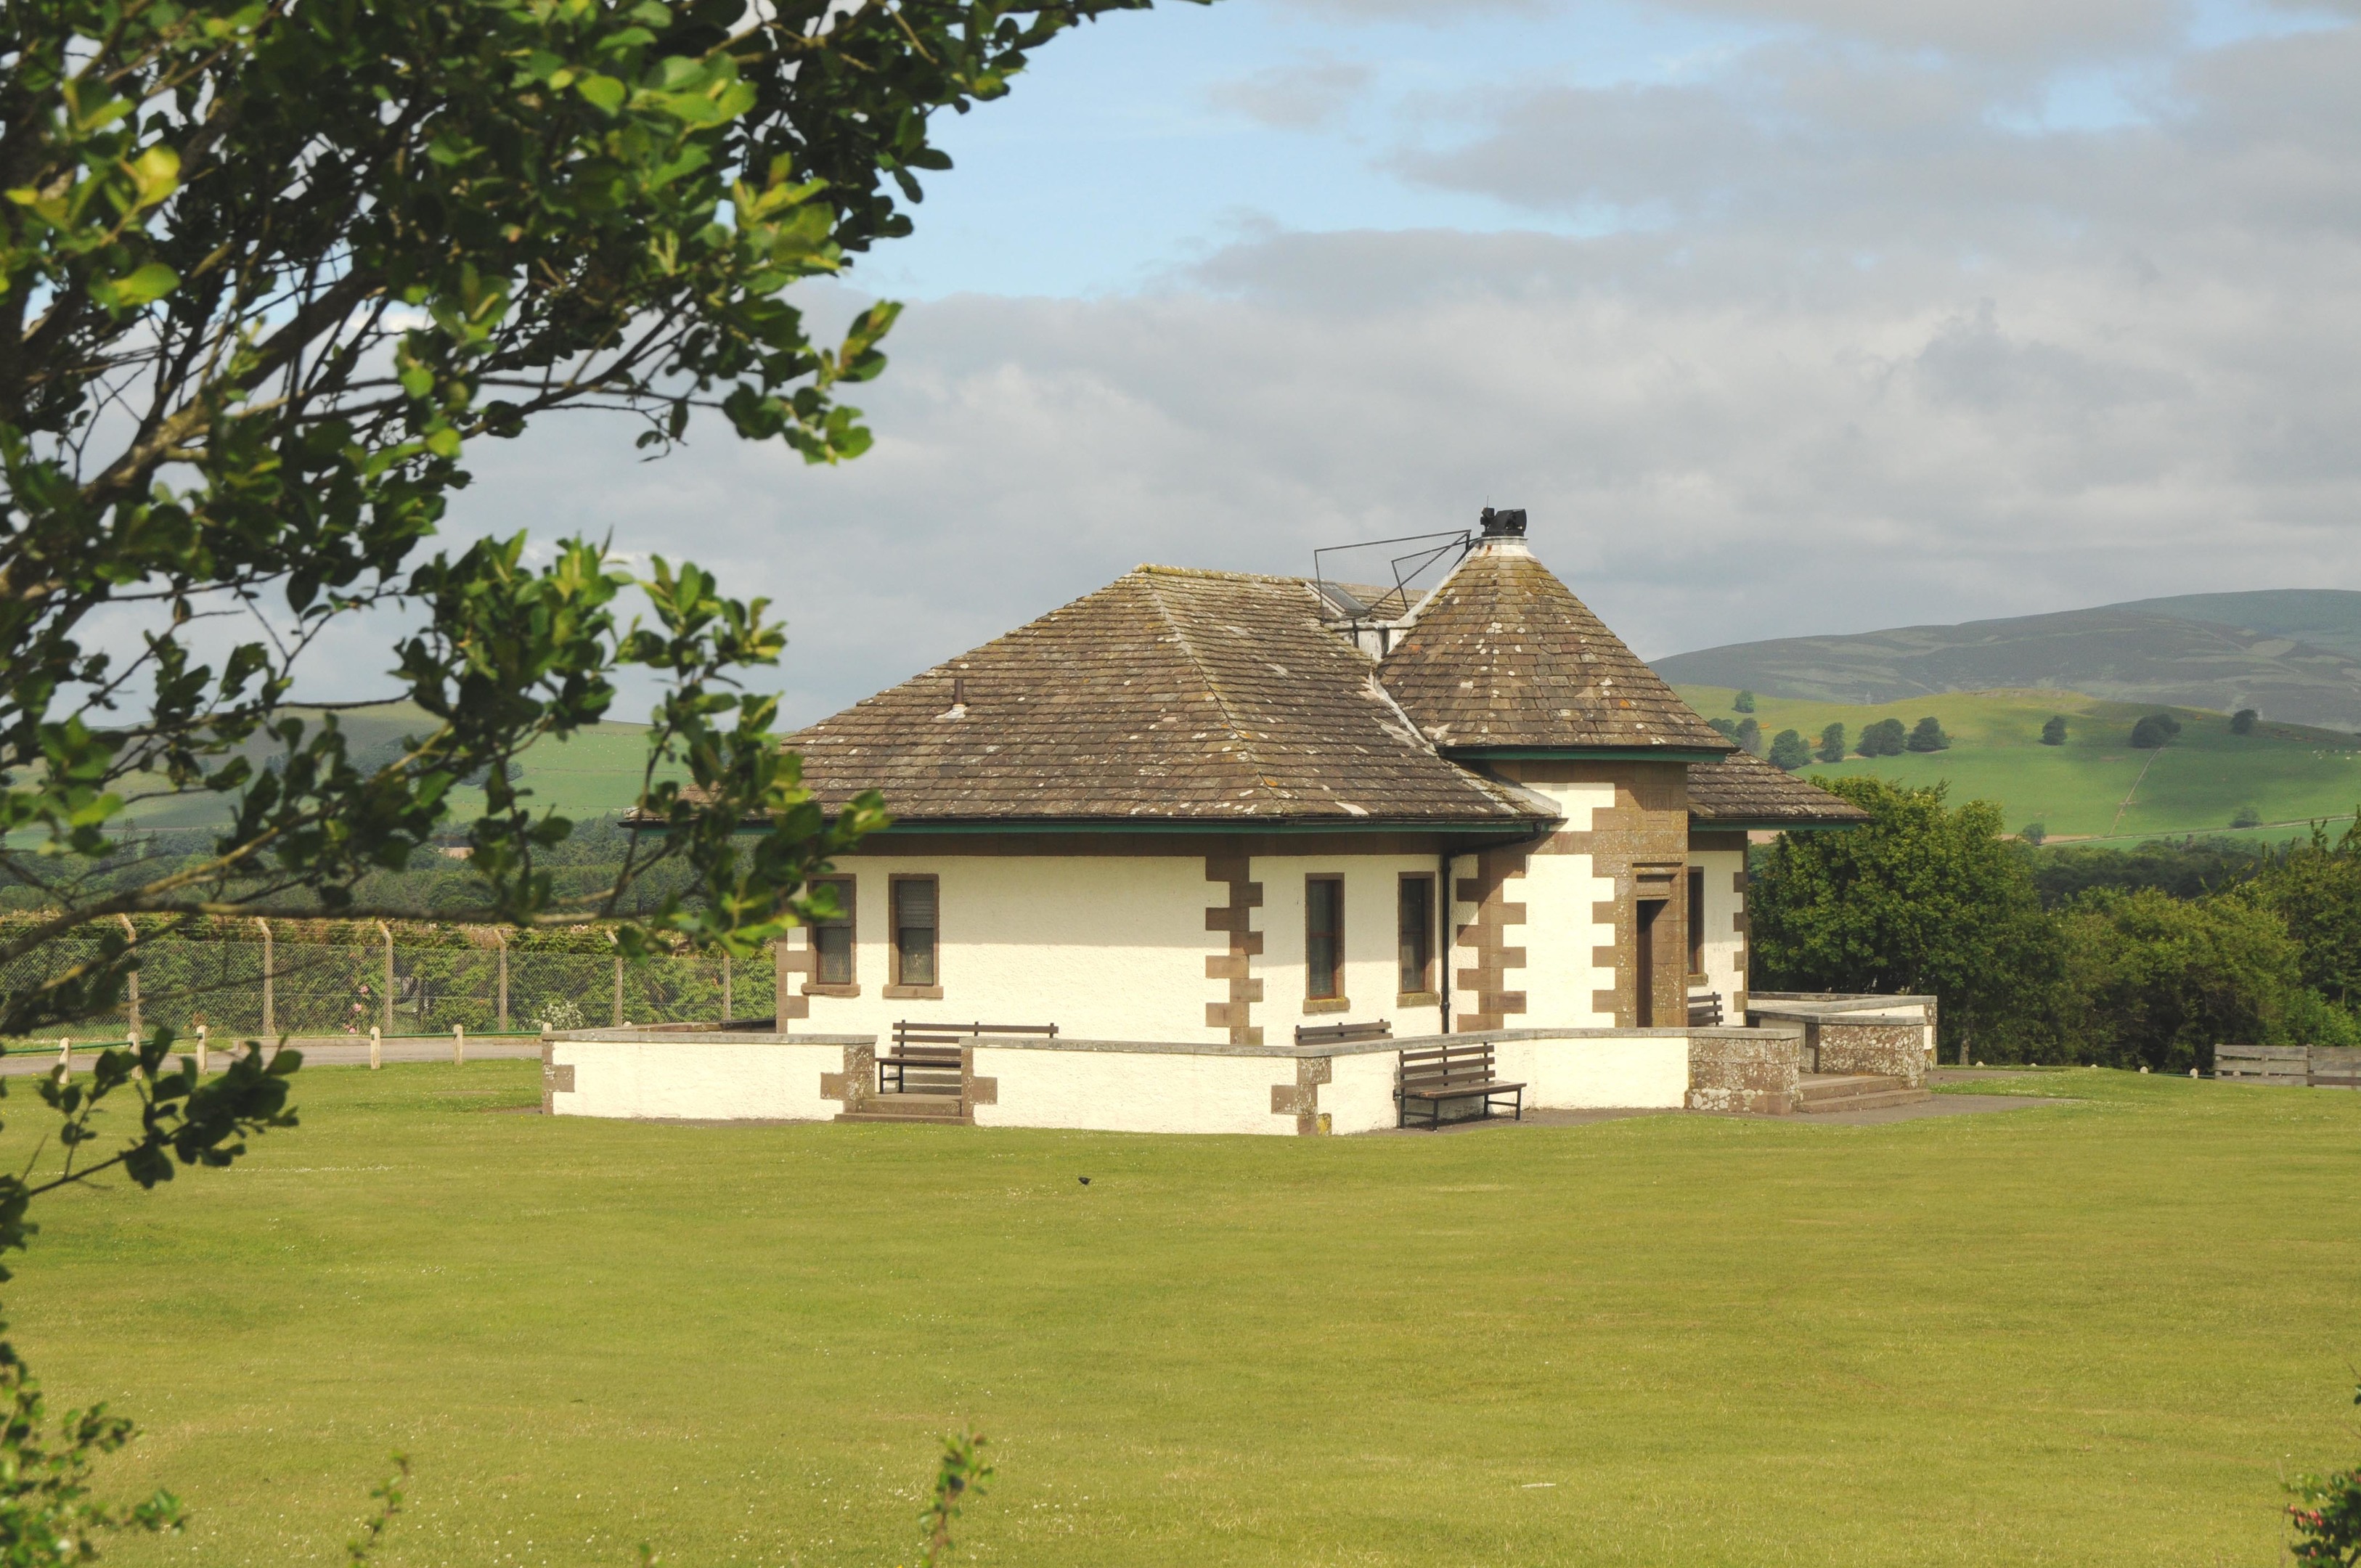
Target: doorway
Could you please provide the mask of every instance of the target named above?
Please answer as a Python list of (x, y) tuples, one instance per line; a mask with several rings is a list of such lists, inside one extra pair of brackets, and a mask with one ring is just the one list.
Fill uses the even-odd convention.
[(1670, 903), (1669, 899), (1642, 899), (1636, 901), (1634, 982), (1635, 990), (1634, 1017), (1637, 1028), (1655, 1027), (1655, 994), (1660, 922)]

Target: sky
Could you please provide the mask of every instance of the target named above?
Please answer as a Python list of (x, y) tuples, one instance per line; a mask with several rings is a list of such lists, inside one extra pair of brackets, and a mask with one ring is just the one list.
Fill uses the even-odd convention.
[(785, 615), (792, 644), (776, 681), (788, 723), (807, 723), (1097, 587), (1139, 562), (1304, 574), (1316, 548), (1471, 525), (1484, 504), (1527, 508), (1536, 553), (1645, 657), (1757, 638), (2032, 613), (2179, 592), (2361, 585), (2361, 5), (2240, 0), (1708, 0), (1598, 5), (1565, 0), (1170, 0), (1080, 30), (1040, 51), (1010, 96), (950, 125), (916, 227), (809, 297), (833, 321), (876, 296), (907, 302), (882, 379), (857, 391), (878, 444), (857, 462), (820, 468), (708, 424), (663, 461), (639, 462), (628, 427), (577, 415), (469, 454), (479, 482), (456, 499), (450, 532), (611, 533), (619, 549), (696, 559)]

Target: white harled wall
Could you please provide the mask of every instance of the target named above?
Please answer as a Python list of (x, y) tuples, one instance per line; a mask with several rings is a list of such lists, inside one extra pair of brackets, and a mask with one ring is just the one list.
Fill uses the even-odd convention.
[[(1264, 950), (1254, 965), (1255, 975), (1264, 981), (1264, 999), (1253, 1011), (1268, 1044), (1290, 1044), (1296, 1026), (1389, 1021), (1396, 1036), (1434, 1034), (1440, 1029), (1440, 1003), (1404, 1006), (1399, 1000), (1398, 905), (1400, 878), (1404, 874), (1440, 876), (1438, 855), (1335, 855), (1332, 856), (1256, 856), (1250, 862), (1251, 876), (1264, 887), (1264, 905), (1256, 914), (1254, 928), (1264, 935)], [(1345, 905), (1345, 1008), (1309, 1006), (1305, 964), (1307, 882), (1314, 874), (1336, 874), (1344, 877)]]
[[(855, 879), (855, 996), (810, 995), (808, 1014), (789, 1024), (789, 1033), (890, 1035), (900, 1020), (1055, 1025), (1068, 1038), (1225, 1041), (1228, 1031), (1206, 1024), (1206, 1004), (1227, 1000), (1227, 983), (1207, 975), (1206, 959), (1229, 954), (1228, 934), (1206, 929), (1206, 910), (1227, 903), (1228, 884), (1208, 881), (1202, 854), (1148, 856), (932, 853), (851, 857), (838, 872)], [(1441, 1027), (1440, 1003), (1403, 1005), (1398, 987), (1397, 902), (1400, 874), (1437, 874), (1439, 859), (1422, 853), (1252, 857), (1248, 874), (1263, 887), (1263, 903), (1249, 916), (1264, 945), (1251, 967), (1263, 990), (1251, 1016), (1268, 1044), (1291, 1043), (1296, 1025), (1389, 1020), (1397, 1036), (1433, 1034)], [(939, 878), (939, 997), (890, 996), (889, 878), (925, 873)], [(1345, 1008), (1308, 1007), (1304, 965), (1306, 880), (1312, 874), (1341, 874), (1345, 882)], [(791, 933), (790, 950), (807, 948), (808, 931)], [(789, 994), (801, 994), (806, 976), (791, 974)]]
[(1732, 1012), (1746, 990), (1745, 936), (1738, 930), (1736, 917), (1743, 912), (1744, 903), (1735, 879), (1745, 868), (1745, 851), (1691, 850), (1689, 864), (1705, 872), (1706, 979), (1692, 982), (1694, 989), (1717, 992), (1723, 998), (1726, 1022), (1737, 1023)]
[[(1526, 1013), (1506, 1023), (1527, 1026), (1612, 1026), (1614, 1015), (1595, 1009), (1596, 992), (1613, 986), (1613, 973), (1595, 965), (1594, 949), (1613, 945), (1616, 938), (1612, 922), (1597, 921), (1596, 905), (1616, 898), (1614, 880), (1595, 875), (1590, 854), (1534, 853), (1528, 858), (1524, 877), (1511, 886), (1521, 889), (1527, 914), (1524, 929)], [(1556, 803), (1565, 833), (1593, 830), (1593, 813), (1615, 806), (1616, 790), (1612, 782), (1530, 782), (1520, 787)]]
[[(840, 863), (840, 873), (855, 878), (855, 997), (811, 995), (807, 1017), (790, 1022), (789, 1033), (890, 1035), (903, 1020), (1056, 1025), (1069, 1036), (1118, 1039), (1180, 1039), (1204, 1035), (1203, 1004), (1213, 993), (1202, 959), (1227, 938), (1205, 929), (1204, 912), (1213, 898), (1202, 857), (1054, 856), (928, 854), (860, 856)], [(928, 873), (939, 879), (938, 979), (941, 998), (890, 996), (889, 876)], [(805, 948), (810, 933), (796, 931), (790, 948)], [(805, 976), (789, 976), (789, 991), (800, 992)]]

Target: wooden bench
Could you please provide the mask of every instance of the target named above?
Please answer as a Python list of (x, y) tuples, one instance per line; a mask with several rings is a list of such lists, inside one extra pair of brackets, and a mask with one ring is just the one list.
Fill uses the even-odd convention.
[(1298, 1025), (1295, 1030), (1296, 1045), (1350, 1044), (1392, 1038), (1389, 1021), (1381, 1019), (1371, 1023), (1347, 1023), (1322, 1025)]
[(1708, 992), (1688, 997), (1688, 1026), (1692, 1028), (1720, 1027), (1724, 1021), (1722, 999), (1719, 992)]
[(1493, 1048), (1488, 1042), (1419, 1047), (1400, 1051), (1398, 1127), (1409, 1127), (1413, 1103), (1424, 1107), (1430, 1130), (1439, 1128), (1441, 1108), (1447, 1102), (1481, 1098), (1484, 1119), (1494, 1115), (1499, 1100), (1510, 1100), (1515, 1119), (1521, 1121), (1521, 1082), (1502, 1082), (1496, 1079)]
[(979, 1023), (942, 1024), (904, 1021), (895, 1024), (891, 1050), (878, 1059), (879, 1093), (959, 1094), (962, 1091), (963, 1042), (992, 1035), (1055, 1038), (1057, 1025), (1000, 1025)]

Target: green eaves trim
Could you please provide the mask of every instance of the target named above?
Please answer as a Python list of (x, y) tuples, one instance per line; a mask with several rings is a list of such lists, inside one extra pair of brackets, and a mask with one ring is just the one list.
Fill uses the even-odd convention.
[(1550, 760), (1648, 761), (1705, 763), (1718, 762), (1729, 752), (1664, 748), (1633, 749), (1554, 748), (1546, 747), (1475, 747), (1441, 749), (1441, 754), (1452, 760), (1497, 761)]
[(909, 835), (1045, 833), (1203, 834), (1323, 834), (1378, 832), (1422, 832), (1498, 835), (1523, 828), (1527, 834), (1543, 829), (1553, 818), (1510, 818), (1477, 822), (1438, 822), (1423, 819), (1353, 818), (1313, 821), (1246, 818), (1217, 821), (1176, 821), (1170, 819), (1032, 819), (1014, 818), (952, 822), (897, 821), (867, 839)]

